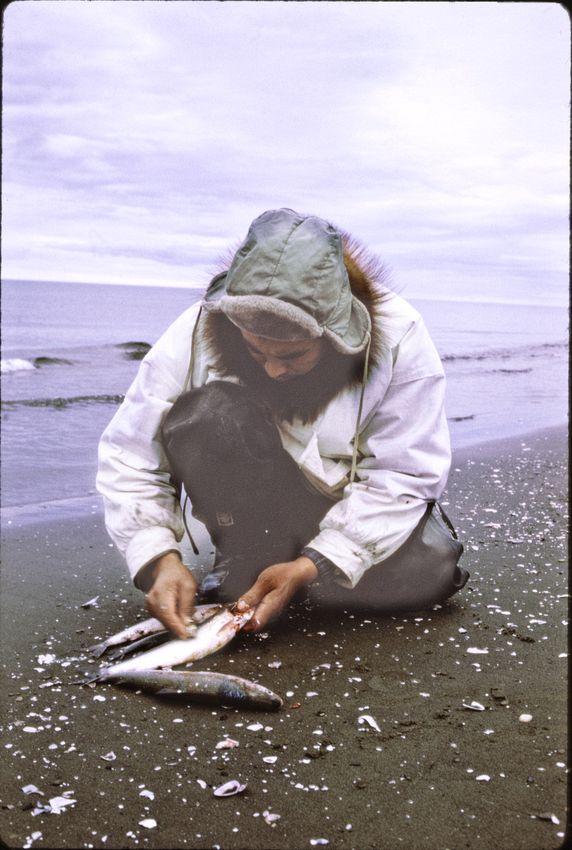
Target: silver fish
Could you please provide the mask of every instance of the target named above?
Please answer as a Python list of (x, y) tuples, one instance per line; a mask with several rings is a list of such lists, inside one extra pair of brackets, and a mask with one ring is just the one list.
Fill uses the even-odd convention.
[(110, 666), (100, 668), (97, 678), (100, 682), (124, 672), (147, 670), (164, 667), (171, 667), (201, 659), (220, 650), (233, 639), (238, 632), (253, 616), (254, 610), (250, 609), (243, 613), (233, 613), (228, 607), (224, 609), (199, 627), (195, 635), (187, 640), (175, 639), (140, 655)]
[(106, 679), (153, 692), (162, 691), (172, 691), (187, 696), (191, 701), (275, 710), (283, 706), (281, 697), (267, 688), (255, 682), (237, 676), (214, 672), (200, 672), (165, 670), (142, 670), (140, 671), (125, 671), (121, 673), (108, 673)]
[[(163, 623), (159, 620), (155, 618), (149, 618), (123, 630), (107, 638), (106, 640), (87, 649), (96, 659), (104, 654), (109, 648), (132, 642), (144, 637), (161, 632), (167, 631)], [(199, 624), (213, 616), (221, 610), (223, 606), (219, 604), (209, 604), (205, 605), (200, 605), (195, 607), (192, 619), (194, 624)]]
[[(169, 640), (173, 636), (166, 630), (154, 634), (148, 635), (129, 644), (125, 644), (108, 653), (107, 658), (107, 662), (115, 662), (144, 650), (148, 650)], [(189, 637), (195, 632), (189, 632)]]

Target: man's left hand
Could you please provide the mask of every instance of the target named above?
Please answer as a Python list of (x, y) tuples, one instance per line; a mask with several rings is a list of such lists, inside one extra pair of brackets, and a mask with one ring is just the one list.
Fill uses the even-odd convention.
[(275, 564), (268, 567), (261, 572), (253, 586), (241, 596), (237, 603), (237, 610), (242, 611), (252, 608), (256, 609), (254, 615), (242, 630), (256, 632), (263, 629), (269, 621), (275, 618), (285, 609), (292, 598), (299, 589), (315, 580), (318, 576), (318, 570), (312, 560), (305, 556), (300, 556), (295, 561)]

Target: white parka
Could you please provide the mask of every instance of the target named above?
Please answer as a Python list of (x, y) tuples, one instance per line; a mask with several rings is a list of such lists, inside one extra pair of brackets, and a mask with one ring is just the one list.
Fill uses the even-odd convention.
[[(356, 429), (361, 386), (348, 386), (335, 396), (316, 419), (304, 425), (299, 419), (279, 425), (283, 445), (312, 484), (332, 498), (332, 508), (324, 515), (318, 535), (306, 544), (326, 556), (339, 568), (339, 582), (353, 588), (367, 569), (391, 555), (407, 538), (424, 513), (427, 501), (439, 499), (445, 486), (451, 458), (448, 428), (444, 411), (445, 377), (440, 359), (420, 315), (397, 294), (385, 299), (377, 321), (383, 348), (370, 371), (363, 393), (363, 407), (359, 422), (357, 480), (349, 484), (353, 440)], [(103, 434), (100, 444), (97, 486), (104, 498), (106, 523), (109, 534), (126, 559), (132, 578), (146, 565), (168, 551), (177, 550), (184, 533), (181, 509), (158, 436), (161, 422), (181, 392), (224, 377), (216, 371), (199, 316), (200, 303), (183, 312), (146, 355), (124, 401)]]

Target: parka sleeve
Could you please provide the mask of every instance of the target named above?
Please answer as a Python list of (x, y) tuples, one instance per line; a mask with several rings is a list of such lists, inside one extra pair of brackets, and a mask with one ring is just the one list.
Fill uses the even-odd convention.
[[(451, 463), (450, 439), (444, 408), (445, 378), (440, 361), (424, 326), (418, 325), (395, 351), (393, 375), (385, 393), (360, 431), (359, 442), (359, 459), (355, 483), (346, 486), (342, 498), (322, 519), (319, 534), (307, 544), (330, 559), (344, 575), (337, 580), (345, 586), (354, 587), (367, 569), (387, 558), (403, 544), (423, 515), (428, 501), (439, 499), (444, 489)], [(421, 366), (426, 358), (426, 367)]]
[(181, 509), (176, 491), (171, 481), (168, 464), (159, 439), (159, 430), (166, 414), (185, 387), (192, 350), (192, 336), (199, 309), (198, 305), (189, 309), (173, 323), (142, 361), (137, 375), (130, 387), (123, 402), (103, 434), (99, 444), (97, 486), (104, 499), (105, 521), (109, 535), (125, 558), (132, 578), (147, 564), (169, 551), (180, 551), (179, 544), (184, 532)]

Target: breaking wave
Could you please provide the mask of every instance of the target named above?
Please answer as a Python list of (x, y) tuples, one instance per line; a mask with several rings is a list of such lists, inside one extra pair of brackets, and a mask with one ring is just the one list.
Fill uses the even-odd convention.
[(443, 354), (440, 359), (445, 363), (469, 361), (502, 360), (510, 360), (516, 357), (525, 358), (533, 358), (551, 356), (557, 356), (568, 349), (568, 344), (565, 340), (561, 342), (548, 343), (531, 346), (530, 347), (522, 346), (515, 348), (489, 349), (484, 351), (461, 353), (463, 354)]
[[(121, 343), (98, 346), (89, 346), (73, 349), (73, 354), (81, 361), (90, 361), (101, 356), (102, 351), (114, 350), (120, 353), (123, 360), (142, 360), (152, 346), (148, 343), (141, 341), (129, 341)], [(66, 366), (79, 365), (78, 360), (60, 356), (46, 355), (31, 357), (18, 357), (4, 358), (0, 360), (0, 373), (4, 374), (22, 371), (33, 371), (39, 368), (50, 366)]]
[(32, 361), (21, 358), (8, 358), (0, 360), (0, 373), (8, 373), (20, 371), (27, 371), (34, 370), (36, 367)]
[(31, 360), (23, 358), (9, 358), (0, 360), (0, 373), (9, 373), (19, 371), (29, 371), (46, 366), (59, 365), (73, 365), (73, 361), (62, 357), (44, 356), (38, 356)]
[(78, 405), (101, 404), (120, 404), (124, 399), (124, 395), (120, 394), (102, 394), (100, 395), (85, 395), (69, 397), (63, 397), (36, 399), (3, 400), (1, 403), (1, 408), (6, 410), (27, 407), (63, 408)]

